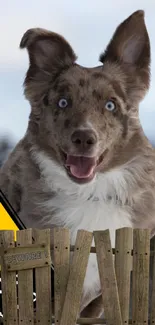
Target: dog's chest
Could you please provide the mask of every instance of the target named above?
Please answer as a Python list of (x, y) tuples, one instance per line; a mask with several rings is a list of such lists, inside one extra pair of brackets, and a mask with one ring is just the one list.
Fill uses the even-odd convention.
[(87, 200), (85, 201), (79, 198), (73, 201), (71, 197), (66, 197), (62, 195), (48, 202), (48, 207), (52, 206), (51, 207), (51, 212), (53, 209), (53, 216), (49, 223), (56, 226), (61, 226), (69, 228), (71, 233), (71, 237), (72, 245), (75, 241), (76, 236), (78, 229), (84, 229), (90, 231), (110, 229), (112, 243), (114, 246), (115, 234), (115, 230), (119, 228), (127, 226), (131, 226), (130, 218), (129, 214), (127, 210), (112, 202), (99, 201), (96, 197), (93, 202), (93, 200)]

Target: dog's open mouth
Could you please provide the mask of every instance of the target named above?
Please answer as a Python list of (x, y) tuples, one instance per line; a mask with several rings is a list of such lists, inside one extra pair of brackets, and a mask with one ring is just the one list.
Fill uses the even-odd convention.
[(67, 155), (65, 166), (70, 169), (69, 170), (70, 175), (79, 180), (83, 180), (90, 181), (94, 177), (95, 173), (94, 173), (96, 165), (96, 161), (95, 157), (74, 156), (68, 155)]
[(79, 183), (83, 183), (90, 182), (94, 177), (96, 173), (96, 167), (99, 165), (103, 158), (102, 157), (102, 156), (98, 159), (95, 157), (78, 156), (66, 154), (64, 154), (65, 162), (65, 167), (68, 174), (73, 180)]

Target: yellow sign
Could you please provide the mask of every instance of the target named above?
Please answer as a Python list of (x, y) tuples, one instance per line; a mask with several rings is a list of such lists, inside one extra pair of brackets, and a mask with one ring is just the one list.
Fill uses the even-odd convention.
[(15, 233), (15, 240), (16, 238), (16, 231), (19, 230), (25, 229), (25, 227), (16, 213), (1, 190), (0, 191), (0, 230), (13, 230)]
[(14, 230), (16, 234), (17, 229), (18, 231), (19, 229), (15, 223), (12, 219), (9, 214), (6, 210), (2, 204), (1, 202), (0, 205), (0, 230)]

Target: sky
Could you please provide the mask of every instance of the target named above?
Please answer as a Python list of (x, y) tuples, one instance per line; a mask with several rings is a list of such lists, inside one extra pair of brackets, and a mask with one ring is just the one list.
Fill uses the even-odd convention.
[(0, 136), (7, 135), (15, 142), (22, 138), (26, 131), (30, 110), (30, 106), (23, 94), (23, 83), (25, 74), (28, 67), (28, 56), (26, 50), (19, 50), (19, 43), (25, 31), (30, 28), (39, 27), (47, 29), (63, 35), (70, 43), (78, 57), (78, 63), (87, 67), (92, 67), (98, 64), (99, 54), (104, 51), (118, 24), (120, 23), (135, 11), (141, 9), (145, 10), (145, 19), (150, 38), (152, 60), (151, 67), (152, 77), (150, 90), (140, 106), (140, 118), (145, 133), (150, 140), (155, 140), (155, 107), (154, 102), (155, 80), (155, 35), (153, 31), (155, 27), (155, 0), (132, 0), (128, 1), (122, 0), (110, 0), (106, 1), (100, 0), (21, 0), (0, 0), (0, 28), (1, 32), (0, 37), (1, 42), (0, 57)]

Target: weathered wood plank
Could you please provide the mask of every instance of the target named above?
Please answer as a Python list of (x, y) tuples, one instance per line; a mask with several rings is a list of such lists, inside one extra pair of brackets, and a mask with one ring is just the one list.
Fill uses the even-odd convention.
[(133, 323), (137, 325), (148, 324), (148, 310), (149, 288), (149, 270), (150, 248), (150, 231), (147, 229), (134, 229), (133, 232), (133, 273), (132, 296), (132, 319)]
[(118, 288), (119, 298), (121, 311), (122, 319), (123, 323), (128, 324), (129, 313), (130, 293), (130, 277), (132, 266), (132, 259), (131, 252), (133, 248), (133, 232), (132, 228), (124, 228), (116, 230), (116, 234), (115, 255), (115, 266), (116, 276)]
[[(92, 246), (90, 252), (91, 253), (96, 254), (96, 247)], [(151, 256), (153, 256), (155, 252), (155, 250), (152, 250), (151, 248), (150, 255)], [(74, 245), (71, 245), (70, 247), (70, 251), (73, 252), (74, 250)], [(55, 250), (54, 249), (54, 247), (52, 243), (50, 249), (51, 247), (51, 251)], [(112, 248), (112, 251), (114, 255), (115, 253), (115, 248)], [(131, 252), (131, 255), (133, 255), (133, 249)]]
[(50, 249), (50, 247), (48, 247), (44, 243), (37, 246), (38, 245), (30, 245), (26, 247), (22, 247), (18, 246), (19, 247), (12, 248), (5, 250), (4, 258), (4, 262), (8, 271), (14, 271), (30, 269), (37, 267), (42, 267), (46, 264), (51, 264)]
[(101, 286), (103, 302), (104, 311), (106, 320), (107, 321), (107, 325), (115, 324), (116, 325), (122, 325), (122, 320), (119, 300), (117, 284), (113, 258), (109, 229), (104, 231), (96, 231), (95, 230), (94, 235), (97, 257)]
[[(4, 256), (2, 256), (1, 259), (1, 269), (2, 289), (3, 308), (4, 318), (4, 322), (6, 325), (10, 325), (15, 324), (13, 325), (18, 325), (17, 304), (16, 276), (16, 272), (13, 272), (9, 273), (5, 267), (4, 260)], [(14, 247), (15, 244), (14, 239), (14, 232), (12, 231), (0, 231), (0, 242), (1, 247), (3, 247), (7, 250), (8, 247)]]
[[(154, 251), (154, 256), (152, 258), (152, 271), (151, 269), (152, 273), (151, 271), (152, 277), (152, 289), (151, 304), (151, 311), (150, 322), (151, 324), (155, 324), (155, 253)], [(155, 252), (155, 236), (152, 240), (153, 251), (154, 250)]]
[[(19, 315), (19, 325), (29, 325), (30, 323), (33, 325), (34, 323), (33, 302), (33, 271), (34, 270), (30, 269), (28, 270), (24, 270), (18, 271), (18, 295)], [(17, 246), (20, 247), (25, 246), (28, 244), (32, 244), (32, 229), (28, 229), (26, 230), (18, 231), (17, 234)]]
[(89, 232), (83, 230), (79, 230), (77, 234), (77, 237), (75, 245), (75, 249), (73, 254), (73, 258), (70, 267), (69, 279), (68, 281), (67, 290), (64, 304), (60, 321), (60, 325), (75, 325), (80, 306), (80, 302), (82, 294), (82, 290), (87, 267), (90, 250), (92, 241), (93, 234)]
[[(45, 264), (45, 267), (37, 268), (35, 270), (36, 290), (36, 323), (42, 324), (45, 325), (49, 325), (51, 322), (52, 313), (51, 292), (51, 266)], [(43, 242), (50, 248), (50, 229), (41, 230), (33, 229), (33, 233), (34, 243), (39, 244)]]
[(55, 323), (59, 325), (62, 310), (65, 298), (69, 273), (70, 243), (70, 236), (69, 229), (61, 228), (55, 228), (53, 232), (54, 238), (54, 268), (55, 272), (54, 279), (54, 290), (55, 296), (54, 294), (55, 312)]
[[(77, 324), (86, 325), (86, 324), (88, 325), (95, 324), (93, 325), (99, 324), (103, 324), (107, 325), (107, 323), (106, 319), (100, 318), (78, 318), (77, 320)], [(131, 319), (130, 321), (129, 319), (128, 324), (133, 324)], [(110, 324), (113, 325), (115, 325), (115, 323)]]

